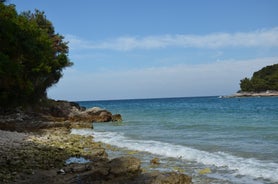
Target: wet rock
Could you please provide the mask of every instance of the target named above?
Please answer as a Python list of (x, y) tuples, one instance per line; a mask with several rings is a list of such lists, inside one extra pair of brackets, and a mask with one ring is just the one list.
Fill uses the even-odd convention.
[(157, 158), (154, 158), (151, 160), (150, 161), (151, 164), (154, 165), (159, 165), (160, 163), (159, 158), (155, 157)]
[(115, 114), (113, 115), (112, 116), (112, 121), (115, 122), (122, 122), (122, 116), (119, 114)]
[(211, 173), (211, 169), (210, 168), (207, 168), (200, 170), (199, 173), (200, 174), (202, 175)]

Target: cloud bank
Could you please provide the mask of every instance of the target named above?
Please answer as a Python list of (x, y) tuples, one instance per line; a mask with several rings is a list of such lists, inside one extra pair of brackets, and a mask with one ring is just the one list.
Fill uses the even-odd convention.
[(250, 32), (226, 33), (216, 33), (204, 35), (191, 35), (187, 34), (165, 35), (156, 36), (136, 37), (128, 36), (124, 37), (120, 37), (108, 40), (102, 41), (89, 41), (83, 40), (75, 36), (71, 35), (67, 35), (66, 37), (70, 44), (70, 48), (75, 49), (105, 49), (121, 51), (128, 51), (138, 49), (157, 49), (171, 47), (198, 48), (213, 48), (236, 47), (278, 47), (278, 26), (270, 29), (263, 29)]
[(136, 69), (125, 71), (111, 71), (95, 73), (87, 73), (69, 69), (65, 73), (64, 77), (59, 83), (57, 88), (54, 87), (49, 90), (49, 96), (56, 99), (81, 100), (112, 99), (146, 98), (157, 97), (173, 97), (196, 96), (227, 95), (236, 92), (239, 88), (239, 81), (245, 77), (251, 77), (254, 71), (258, 70), (265, 66), (277, 63), (278, 57), (272, 57), (268, 58), (260, 58), (248, 60), (230, 60), (205, 64), (192, 65), (186, 64), (178, 65), (170, 67), (157, 67), (142, 69)]

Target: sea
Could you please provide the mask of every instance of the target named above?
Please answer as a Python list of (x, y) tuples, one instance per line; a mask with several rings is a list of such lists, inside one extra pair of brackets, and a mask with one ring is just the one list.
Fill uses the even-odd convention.
[[(82, 106), (89, 107), (100, 107), (108, 110), (115, 114), (122, 114), (123, 122), (97, 123), (93, 123), (94, 129), (74, 129), (71, 133), (85, 135), (93, 135), (95, 141), (110, 145), (109, 153), (110, 157), (115, 157), (125, 155), (131, 155), (142, 159), (142, 171), (149, 171), (156, 170), (168, 172), (169, 171), (174, 171), (186, 174), (192, 176), (194, 183), (231, 184), (278, 184), (278, 97), (227, 98), (222, 98), (215, 96), (210, 97), (194, 97), (126, 100), (88, 101), (77, 102)], [(153, 158), (157, 158), (160, 164), (155, 165), (150, 163)]]

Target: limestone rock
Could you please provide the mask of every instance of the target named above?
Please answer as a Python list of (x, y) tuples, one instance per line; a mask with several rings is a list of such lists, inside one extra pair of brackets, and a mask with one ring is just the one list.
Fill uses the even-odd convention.
[(32, 107), (28, 107), (24, 110), (19, 108), (7, 111), (1, 110), (0, 108), (0, 129), (4, 130), (21, 131), (36, 131), (40, 129), (47, 128), (59, 127), (76, 128), (92, 128), (92, 122), (100, 122), (121, 121), (122, 119), (120, 114), (111, 115), (112, 113), (104, 109), (97, 107), (87, 109), (74, 102), (47, 100), (43, 104)]
[(92, 107), (94, 108), (90, 108), (84, 111), (75, 111), (69, 115), (69, 119), (73, 122), (80, 122), (78, 121), (87, 122), (108, 122), (112, 120), (112, 113), (104, 109), (102, 109), (98, 107)]
[(129, 156), (125, 156), (127, 157), (122, 157), (116, 158), (110, 161), (109, 164), (111, 168), (110, 173), (111, 175), (118, 176), (130, 176), (139, 174), (141, 172), (140, 165), (140, 160), (137, 158)]

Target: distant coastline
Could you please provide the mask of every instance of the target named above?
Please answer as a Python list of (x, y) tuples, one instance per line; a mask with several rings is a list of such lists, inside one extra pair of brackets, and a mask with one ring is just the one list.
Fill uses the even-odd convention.
[(264, 92), (239, 92), (232, 95), (224, 96), (220, 96), (220, 98), (231, 98), (246, 97), (271, 97), (278, 96), (278, 91), (268, 90)]

